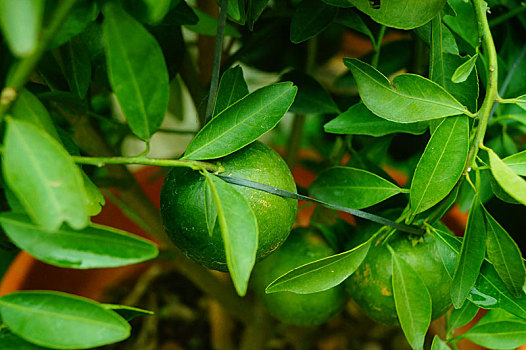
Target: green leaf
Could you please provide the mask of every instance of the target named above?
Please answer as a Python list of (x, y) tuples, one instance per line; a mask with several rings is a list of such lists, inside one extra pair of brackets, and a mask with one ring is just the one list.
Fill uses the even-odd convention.
[(10, 114), (16, 119), (25, 121), (34, 125), (47, 133), (54, 138), (59, 141), (60, 139), (49, 113), (39, 99), (26, 89), (22, 89), (19, 94), (13, 106), (10, 111)]
[(237, 292), (241, 296), (245, 296), (251, 271), (255, 263), (258, 239), (258, 228), (256, 216), (250, 207), (248, 202), (234, 187), (215, 176), (207, 173), (204, 173), (211, 190), (217, 212), (217, 217), (220, 227), (226, 255), (227, 265), (235, 287)]
[(248, 88), (243, 76), (243, 69), (239, 66), (235, 66), (224, 72), (221, 78), (218, 89), (217, 96), (213, 113), (214, 117), (242, 98), (249, 94)]
[(337, 7), (346, 8), (352, 7), (353, 6), (350, 0), (323, 0), (326, 4)]
[(348, 0), (352, 3), (361, 11), (370, 16), (374, 21), (387, 26), (400, 29), (411, 29), (422, 26), (436, 16), (444, 7), (446, 0), (429, 0), (424, 2), (417, 0), (381, 0), (379, 7), (372, 6), (371, 0)]
[[(429, 75), (430, 79), (444, 88), (462, 104), (468, 107), (471, 112), (475, 112), (477, 108), (477, 101), (479, 92), (478, 77), (476, 73), (476, 69), (466, 76), (466, 80), (460, 84), (453, 83), (452, 77), (457, 67), (466, 62), (468, 58), (459, 56), (455, 41), (450, 31), (442, 24), (442, 16), (440, 14), (432, 20), (431, 27), (430, 64)], [(456, 52), (452, 52), (451, 47), (456, 48)]]
[(431, 350), (451, 350), (451, 349), (444, 341), (440, 339), (438, 335), (435, 335), (432, 343)]
[(502, 160), (507, 166), (517, 174), (521, 176), (526, 176), (526, 150), (523, 151), (515, 154), (514, 154), (503, 159)]
[(212, 191), (208, 182), (207, 182), (204, 188), (204, 196), (203, 196), (205, 211), (205, 217), (207, 225), (209, 236), (212, 237), (213, 233), (217, 220), (217, 212), (213, 197)]
[(443, 119), (433, 134), (422, 156), (419, 161), (412, 179), (410, 194), (411, 210), (416, 214), (424, 211), (430, 208), (442, 200), (453, 188), (461, 176), (468, 156), (469, 140), (469, 122), (467, 116), (459, 116)]
[(514, 99), (514, 103), (523, 109), (526, 110), (526, 95), (522, 95)]
[(303, 0), (296, 9), (291, 20), (290, 37), (290, 41), (295, 44), (300, 43), (309, 39), (323, 31), (333, 20), (336, 16), (338, 12), (338, 8), (330, 6), (319, 0)]
[(412, 74), (402, 74), (395, 77), (392, 83), (382, 74), (370, 65), (353, 58), (344, 58), (344, 63), (351, 71), (358, 85), (358, 90), (363, 103), (375, 114), (385, 119), (402, 123), (409, 123), (428, 120), (466, 113), (467, 109), (439, 85), (423, 77)]
[[(86, 205), (87, 200), (81, 173), (71, 157), (58, 141), (29, 123), (8, 118), (2, 161), (2, 169), (5, 181), (20, 201), (31, 218), (46, 230), (56, 230), (65, 222), (69, 223), (74, 229), (80, 229), (88, 225), (88, 215)], [(25, 162), (21, 167), (21, 161)]]
[(189, 145), (183, 158), (197, 160), (214, 159), (228, 155), (254, 141), (274, 127), (289, 109), (298, 89), (289, 82), (283, 82), (266, 86), (251, 93), (224, 110), (202, 128)]
[(492, 217), (488, 211), (484, 207), (484, 213), (487, 232), (487, 255), (488, 259), (493, 265), (496, 271), (508, 289), (514, 296), (519, 297), (524, 294), (523, 288), (526, 278), (526, 272), (520, 250), (515, 242), (501, 225)]
[(396, 255), (392, 250), (392, 267), (393, 271), (392, 284), (395, 304), (398, 317), (403, 331), (411, 347), (416, 350), (422, 350), (426, 333), (431, 321), (432, 307), (431, 297), (427, 288), (422, 280), (409, 264), (404, 260)]
[[(60, 27), (50, 43), (49, 48), (56, 48), (67, 42), (72, 38), (80, 34), (86, 30), (90, 24), (96, 20), (100, 12), (97, 3), (91, 0), (76, 0), (75, 6), (72, 8), (67, 17)], [(52, 3), (56, 9), (61, 0), (47, 0), (46, 3), (51, 5)]]
[[(492, 264), (486, 260), (483, 264), (479, 276), (475, 285), (470, 291), (468, 298), (471, 302), (481, 308), (490, 309), (500, 308), (523, 319), (526, 319), (526, 300), (525, 293), (519, 298), (515, 298), (508, 290), (499, 277)], [(461, 239), (439, 230), (432, 229), (438, 239), (436, 243), (440, 242), (439, 249), (442, 258), (442, 252), (447, 249), (452, 254), (458, 256), (461, 249), (462, 242)]]
[[(191, 8), (197, 16), (198, 20), (197, 24), (190, 25), (186, 24), (184, 26), (191, 31), (202, 35), (213, 36), (217, 36), (217, 19), (203, 12), (196, 8)], [(241, 34), (236, 28), (231, 25), (227, 23), (224, 30), (224, 36), (230, 36), (236, 38), (241, 38)]]
[(477, 324), (472, 328), (462, 335), (462, 337), (468, 339), (477, 344), (490, 349), (514, 349), (522, 345), (526, 344), (526, 321), (518, 319), (506, 320)]
[(323, 86), (310, 76), (299, 71), (293, 70), (282, 75), (280, 79), (283, 81), (291, 81), (298, 86), (298, 92), (295, 98), (294, 102), (290, 108), (290, 112), (300, 114), (314, 114), (339, 113), (339, 110), (336, 104), (328, 92), (323, 87)]
[(338, 134), (359, 135), (366, 135), (378, 137), (396, 133), (407, 133), (416, 135), (420, 135), (426, 131), (428, 126), (428, 122), (404, 123), (405, 124), (390, 121), (379, 117), (370, 111), (361, 103), (357, 103), (324, 125), (325, 132)]
[(2, 212), (0, 216), (0, 224), (14, 244), (40, 260), (56, 266), (81, 269), (124, 266), (137, 263), (155, 258), (158, 254), (157, 245), (145, 239), (114, 228), (98, 225), (92, 225), (81, 230), (77, 231), (65, 226), (51, 232), (47, 232), (30, 221), (29, 217), (21, 213), (11, 212)]
[[(372, 43), (375, 43), (376, 39), (372, 33), (370, 29), (363, 20), (357, 13), (354, 9), (340, 9), (336, 18), (335, 22), (354, 30), (355, 30), (365, 35), (370, 39)], [(347, 3), (351, 6), (349, 1), (345, 0), (341, 0)]]
[(39, 38), (39, 33), (41, 28), (44, 6), (44, 0), (0, 0), (0, 29), (2, 30), (3, 36), (13, 54), (20, 57), (24, 57), (33, 53), (37, 46)]
[(481, 266), (484, 260), (486, 247), (486, 228), (484, 222), (484, 213), (478, 196), (475, 196), (469, 213), (467, 225), (463, 241), (453, 279), (451, 290), (451, 295), (454, 307), (459, 309), (463, 305), (471, 289), (475, 284), (480, 273)]
[(491, 171), (493, 175), (502, 188), (512, 197), (524, 205), (526, 205), (526, 181), (517, 175), (507, 164), (503, 162), (493, 150), (487, 149), (489, 154)]
[(306, 294), (315, 293), (327, 290), (338, 285), (353, 273), (354, 273), (365, 258), (369, 250), (371, 243), (368, 241), (348, 251), (321, 259), (298, 267), (281, 276), (268, 285), (266, 289), (266, 293), (270, 293), (288, 291), (300, 294)]
[(88, 49), (82, 38), (79, 36), (73, 38), (60, 48), (63, 71), (71, 91), (73, 92), (81, 98), (86, 96), (91, 80), (91, 62), (89, 58), (89, 54)]
[(140, 20), (145, 23), (152, 25), (156, 25), (160, 23), (166, 15), (170, 9), (171, 4), (172, 0), (141, 0), (137, 1), (133, 1), (127, 6), (135, 6), (135, 10), (134, 13), (140, 14)]
[(126, 339), (130, 334), (130, 326), (124, 319), (112, 311), (104, 309), (101, 305), (88, 299), (83, 298), (63, 293), (46, 291), (25, 291), (8, 294), (0, 298), (0, 312), (2, 320), (13, 333), (30, 342), (38, 345), (58, 349), (85, 349), (113, 343)]
[(130, 321), (135, 318), (141, 316), (149, 315), (153, 315), (154, 312), (147, 310), (139, 308), (124, 305), (110, 304), (101, 304), (102, 307), (108, 310), (112, 310), (118, 314), (127, 321)]
[(465, 62), (456, 69), (451, 79), (453, 83), (461, 83), (467, 80), (467, 79), (472, 72), (475, 67), (476, 61), (478, 57), (478, 53), (471, 57)]
[[(235, 22), (239, 24), (244, 25), (246, 20), (245, 7), (245, 0), (233, 0), (228, 2), (227, 12), (230, 19)], [(216, 0), (217, 4), (221, 7), (221, 0)]]
[(0, 349), (5, 350), (49, 350), (49, 348), (44, 348), (30, 343), (26, 341), (14, 334), (6, 328), (2, 328), (0, 331)]
[(105, 204), (105, 198), (97, 187), (85, 173), (84, 171), (80, 171), (83, 178), (84, 186), (86, 193), (86, 203), (87, 211), (89, 216), (95, 216), (101, 212), (102, 208)]
[(448, 3), (454, 10), (457, 16), (446, 15), (443, 20), (447, 26), (473, 48), (477, 47), (480, 43), (479, 41), (478, 24), (472, 3), (461, 0), (449, 0)]
[(355, 209), (362, 209), (378, 203), (397, 194), (402, 192), (399, 187), (373, 173), (363, 170), (354, 168), (337, 166), (322, 171), (309, 188), (309, 193), (317, 199), (334, 204)]
[(141, 139), (147, 141), (161, 124), (167, 109), (169, 93), (168, 73), (163, 54), (156, 40), (144, 27), (115, 3), (108, 2), (104, 4), (103, 11), (105, 17), (103, 24), (105, 49), (108, 69), (108, 77), (113, 90), (133, 133)]
[(462, 307), (458, 309), (452, 309), (448, 319), (447, 326), (448, 330), (455, 329), (465, 325), (473, 319), (477, 313), (479, 309), (479, 307), (469, 301), (464, 303)]
[(252, 0), (248, 2), (247, 7), (247, 23), (249, 27), (250, 30), (252, 31), (255, 23), (262, 13), (266, 7), (269, 1), (270, 0)]

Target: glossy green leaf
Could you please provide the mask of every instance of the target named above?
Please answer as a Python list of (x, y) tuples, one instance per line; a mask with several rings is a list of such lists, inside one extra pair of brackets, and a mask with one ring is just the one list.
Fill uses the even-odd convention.
[(242, 98), (249, 94), (249, 91), (243, 75), (243, 69), (239, 66), (235, 66), (224, 72), (221, 78), (218, 89), (217, 96), (213, 113), (214, 117)]
[(82, 38), (80, 36), (73, 38), (60, 48), (60, 52), (62, 63), (63, 71), (71, 91), (73, 92), (81, 98), (86, 96), (91, 80), (91, 62), (89, 58), (89, 54), (88, 49)]
[(360, 96), (364, 104), (375, 114), (385, 119), (402, 123), (409, 123), (428, 120), (466, 113), (466, 108), (440, 86), (430, 80), (414, 74), (402, 74), (395, 77), (392, 83), (381, 73), (371, 66), (356, 59), (345, 58), (344, 63), (351, 71), (357, 83)]
[(475, 284), (480, 273), (481, 266), (485, 258), (486, 238), (486, 229), (484, 221), (484, 213), (478, 196), (475, 196), (471, 207), (469, 213), (467, 225), (465, 232), (463, 241), (453, 279), (451, 290), (451, 295), (454, 307), (459, 309), (463, 305), (471, 289)]
[(63, 293), (46, 291), (26, 291), (8, 294), (0, 298), (0, 313), (3, 321), (13, 333), (28, 341), (39, 345), (56, 349), (85, 349), (113, 343), (126, 339), (130, 334), (130, 325), (121, 317), (111, 310), (106, 310), (99, 304), (88, 299), (83, 298)]
[(334, 204), (355, 209), (362, 209), (378, 203), (397, 194), (402, 192), (399, 187), (373, 173), (363, 170), (354, 168), (337, 166), (322, 171), (309, 188), (309, 193), (317, 199)]
[(255, 91), (238, 101), (219, 114), (202, 128), (189, 145), (183, 158), (196, 160), (213, 159), (228, 155), (254, 141), (274, 127), (288, 110), (294, 100), (297, 89), (290, 81), (266, 86)]
[(465, 325), (473, 319), (477, 313), (479, 309), (479, 307), (469, 301), (464, 303), (462, 307), (458, 309), (452, 309), (448, 318), (447, 329), (455, 329)]
[(526, 176), (526, 150), (523, 151), (515, 154), (514, 154), (503, 159), (502, 160), (507, 166), (517, 174), (521, 176)]
[(135, 318), (140, 316), (144, 316), (153, 315), (154, 312), (147, 310), (139, 308), (124, 305), (110, 304), (101, 304), (101, 306), (108, 310), (112, 310), (118, 314), (127, 321), (130, 321)]
[(324, 291), (340, 284), (356, 270), (366, 257), (370, 247), (371, 243), (368, 241), (348, 251), (315, 261), (298, 267), (281, 276), (268, 285), (266, 289), (266, 293), (270, 293), (288, 291), (300, 294), (306, 294)]
[(512, 197), (524, 205), (526, 205), (526, 181), (515, 173), (507, 164), (503, 162), (493, 150), (488, 149), (491, 171), (493, 175), (502, 188)]
[(338, 8), (330, 6), (319, 0), (303, 0), (296, 9), (292, 17), (290, 32), (290, 41), (295, 44), (297, 44), (307, 40), (318, 34), (322, 31), (331, 23), (338, 13)]
[[(515, 298), (508, 290), (499, 277), (492, 264), (486, 260), (483, 264), (478, 278), (475, 285), (470, 291), (468, 298), (471, 302), (481, 308), (490, 309), (500, 308), (514, 315), (526, 320), (526, 298), (524, 294), (519, 298)], [(445, 232), (438, 230), (432, 229), (438, 239), (436, 243), (440, 243), (437, 247), (443, 247), (439, 251), (442, 258), (442, 252), (447, 249), (449, 253), (458, 256), (462, 245), (462, 241), (459, 237), (455, 237)]]
[(337, 134), (360, 135), (366, 135), (378, 137), (396, 133), (407, 133), (417, 135), (424, 133), (427, 130), (428, 122), (406, 123), (399, 123), (390, 121), (379, 117), (366, 108), (362, 103), (357, 103), (324, 125), (325, 132)]
[(22, 89), (19, 94), (13, 106), (10, 111), (10, 114), (16, 119), (25, 121), (34, 125), (44, 131), (57, 140), (60, 140), (58, 133), (52, 121), (49, 113), (39, 99), (26, 89)]
[(290, 112), (300, 114), (314, 114), (339, 113), (338, 107), (331, 96), (320, 83), (310, 76), (297, 70), (293, 70), (282, 75), (280, 79), (283, 81), (291, 81), (299, 88), (293, 104), (290, 108)]
[[(61, 25), (56, 34), (54, 35), (50, 44), (50, 48), (56, 48), (64, 44), (74, 37), (80, 34), (86, 30), (90, 24), (96, 20), (100, 11), (97, 2), (90, 0), (76, 0), (75, 5), (71, 10), (65, 20)], [(46, 3), (51, 4), (56, 8), (61, 0), (47, 0)], [(46, 7), (52, 5), (47, 5)]]
[(419, 350), (423, 350), (424, 339), (431, 321), (432, 307), (431, 297), (427, 288), (423, 281), (407, 262), (392, 252), (392, 272), (393, 270), (392, 285), (395, 304), (397, 313), (401, 327), (412, 349)]
[(21, 213), (11, 212), (0, 213), (0, 224), (14, 244), (40, 260), (56, 266), (81, 269), (124, 266), (137, 263), (155, 258), (158, 253), (157, 247), (154, 243), (132, 234), (109, 227), (98, 225), (92, 225), (81, 230), (77, 231), (65, 226), (51, 232), (47, 232), (30, 221), (29, 217)]
[(526, 278), (526, 272), (520, 250), (515, 242), (501, 225), (492, 217), (488, 211), (484, 207), (484, 212), (487, 234), (487, 255), (488, 259), (493, 265), (496, 271), (508, 289), (514, 296), (519, 297), (524, 294), (523, 288)]
[[(357, 31), (365, 35), (370, 39), (372, 43), (375, 43), (376, 39), (372, 33), (370, 29), (365, 23), (362, 18), (358, 15), (354, 9), (340, 9), (336, 18), (335, 22)], [(345, 0), (341, 0), (341, 1), (350, 5), (351, 7), (350, 1)]]
[[(217, 19), (200, 10), (196, 8), (192, 8), (193, 12), (197, 15), (199, 21), (195, 24), (190, 25), (186, 24), (184, 27), (198, 34), (210, 36), (217, 36)], [(231, 36), (235, 38), (239, 38), (242, 36), (237, 29), (231, 25), (227, 23), (224, 30), (224, 36)]]
[(371, 17), (374, 21), (390, 27), (401, 29), (412, 29), (423, 25), (436, 16), (444, 7), (446, 0), (429, 0), (424, 2), (417, 0), (382, 0), (377, 7), (372, 5), (372, 2), (368, 0), (350, 0), (358, 9)]
[[(456, 69), (467, 61), (468, 57), (460, 57), (458, 54), (458, 49), (451, 33), (442, 23), (442, 15), (439, 15), (431, 21), (430, 69), (429, 70), (429, 78), (444, 88), (462, 104), (468, 107), (471, 112), (475, 112), (477, 108), (477, 101), (479, 92), (478, 79), (476, 69), (472, 70), (463, 83), (457, 84), (452, 81), (452, 77)], [(455, 48), (457, 52), (452, 52), (451, 47)]]
[(20, 57), (24, 57), (33, 53), (37, 46), (39, 38), (39, 33), (41, 28), (44, 6), (44, 0), (0, 0), (0, 27), (4, 38), (13, 54)]
[(411, 184), (410, 196), (411, 210), (416, 214), (424, 211), (430, 208), (442, 200), (453, 188), (461, 176), (468, 156), (469, 138), (469, 125), (468, 116), (460, 116), (447, 118), (442, 121), (432, 135), (424, 152), (419, 161), (413, 176)]
[[(86, 205), (87, 200), (81, 173), (77, 166), (61, 144), (46, 133), (23, 121), (9, 119), (4, 144), (4, 151), (2, 159), (2, 169), (5, 181), (20, 201), (31, 218), (46, 230), (56, 230), (65, 222), (75, 229), (80, 229), (88, 225), (88, 215)], [(20, 166), (20, 160), (24, 160), (24, 166)]]
[(14, 334), (7, 328), (0, 329), (0, 349), (5, 350), (49, 350), (49, 348), (44, 348), (33, 344), (26, 341)]
[(465, 62), (456, 69), (451, 79), (453, 83), (461, 83), (467, 80), (467, 79), (474, 69), (475, 67), (476, 61), (478, 57), (478, 53), (471, 57)]
[(217, 211), (217, 219), (220, 227), (226, 255), (227, 265), (235, 287), (237, 292), (240, 296), (244, 296), (247, 290), (250, 274), (255, 263), (258, 240), (258, 229), (256, 217), (245, 198), (231, 185), (211, 174), (205, 173), (207, 183), (209, 184)]
[(448, 3), (454, 10), (457, 16), (446, 15), (443, 20), (452, 31), (459, 36), (473, 48), (477, 47), (480, 43), (479, 40), (478, 25), (472, 3), (461, 0), (449, 0)]
[(522, 345), (526, 344), (526, 321), (518, 319), (513, 320), (506, 320), (477, 324), (472, 328), (462, 335), (462, 337), (468, 339), (477, 344), (490, 349), (514, 349)]
[(134, 134), (143, 140), (148, 140), (161, 124), (167, 109), (169, 88), (168, 73), (163, 54), (156, 40), (142, 25), (124, 11), (120, 6), (113, 2), (106, 2), (103, 7), (104, 19), (103, 25), (105, 50), (107, 61), (109, 81), (130, 127)]
[(444, 341), (440, 339), (438, 335), (435, 335), (432, 343), (431, 350), (451, 350), (451, 349)]
[(101, 212), (102, 208), (105, 204), (105, 198), (97, 187), (85, 173), (84, 171), (81, 171), (82, 176), (85, 190), (86, 192), (86, 203), (87, 211), (89, 216), (93, 216), (97, 215)]

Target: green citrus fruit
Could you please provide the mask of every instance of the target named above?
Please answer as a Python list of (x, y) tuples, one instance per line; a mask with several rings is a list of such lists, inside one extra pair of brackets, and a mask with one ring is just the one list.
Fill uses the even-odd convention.
[[(205, 179), (199, 172), (186, 168), (173, 168), (167, 176), (163, 184), (160, 196), (162, 220), (166, 231), (176, 246), (181, 249), (183, 253), (195, 261), (209, 268), (223, 271), (227, 270), (224, 246), (217, 220), (212, 236), (209, 236), (206, 220), (204, 202)], [(246, 198), (256, 217), (258, 225), (258, 240), (257, 259), (261, 259), (273, 251), (285, 241), (291, 229), (295, 219), (297, 207), (297, 201), (246, 187), (235, 186), (236, 190)], [(296, 192), (295, 182), (288, 167), (281, 157), (273, 150), (260, 142), (253, 143), (219, 160), (221, 164), (226, 170), (225, 174), (269, 185), (289, 191)]]
[[(392, 256), (386, 245), (379, 244), (371, 248), (365, 260), (356, 271), (344, 283), (349, 294), (363, 311), (371, 318), (381, 323), (389, 325), (395, 325), (399, 324), (394, 301), (392, 286)], [(450, 288), (451, 279), (446, 270), (439, 255), (435, 242), (435, 238), (427, 234), (417, 240), (411, 238), (404, 234), (397, 234), (387, 241), (398, 256), (408, 262), (425, 284), (430, 293), (432, 301), (432, 319), (436, 319), (446, 312), (451, 306)]]
[(251, 287), (270, 313), (277, 318), (286, 323), (297, 325), (318, 325), (324, 323), (341, 311), (348, 297), (342, 284), (328, 290), (311, 294), (298, 294), (290, 292), (280, 292), (265, 294), (265, 288), (275, 279), (296, 267), (335, 254), (321, 235), (312, 229), (302, 228), (295, 228), (284, 244), (274, 253), (255, 265), (251, 280)]

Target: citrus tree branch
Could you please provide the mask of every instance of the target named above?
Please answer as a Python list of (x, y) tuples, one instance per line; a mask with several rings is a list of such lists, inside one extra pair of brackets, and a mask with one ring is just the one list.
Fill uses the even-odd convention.
[(26, 83), (31, 73), (39, 62), (54, 36), (61, 26), (76, 3), (76, 0), (65, 0), (59, 2), (55, 11), (47, 27), (42, 31), (42, 35), (34, 52), (17, 63), (12, 75), (8, 79), (5, 86), (2, 91), (0, 97), (0, 119), (4, 116), (12, 102), (16, 99), (18, 92)]
[(479, 147), (483, 142), (487, 127), (488, 122), (492, 107), (496, 100), (498, 95), (498, 63), (496, 50), (486, 15), (487, 6), (485, 0), (472, 0), (484, 46), (485, 52), (488, 58), (488, 80), (486, 88), (486, 94), (483, 102), (477, 114), (479, 121), (474, 140), (469, 152), (465, 168), (465, 171), (474, 166)]
[(209, 163), (200, 161), (184, 160), (163, 159), (149, 158), (144, 156), (128, 157), (123, 156), (109, 157), (94, 157), (72, 156), (73, 160), (77, 163), (81, 164), (92, 165), (100, 167), (110, 164), (135, 164), (156, 166), (165, 167), (187, 167), (196, 170), (204, 170), (212, 172), (221, 172), (222, 167)]

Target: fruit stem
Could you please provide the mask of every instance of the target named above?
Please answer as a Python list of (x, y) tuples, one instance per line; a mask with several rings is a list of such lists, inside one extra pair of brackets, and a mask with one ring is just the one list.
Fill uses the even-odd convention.
[(464, 171), (465, 172), (474, 166), (479, 147), (483, 142), (492, 107), (498, 96), (498, 61), (495, 47), (486, 14), (487, 6), (485, 0), (473, 0), (473, 4), (483, 41), (485, 50), (488, 57), (488, 77), (485, 97), (481, 107), (477, 113), (479, 121), (474, 140), (470, 149)]
[(19, 91), (26, 83), (30, 75), (40, 60), (54, 36), (62, 25), (75, 4), (77, 0), (65, 0), (59, 2), (47, 27), (42, 30), (41, 37), (35, 50), (32, 54), (24, 58), (15, 64), (15, 69), (13, 73), (8, 79), (4, 88), (2, 89), (0, 97), (0, 119), (2, 119), (12, 103), (15, 101)]
[(96, 157), (72, 156), (74, 161), (79, 164), (93, 165), (99, 167), (101, 167), (110, 164), (135, 164), (168, 167), (187, 167), (196, 170), (200, 170), (218, 173), (224, 172), (224, 168), (222, 166), (200, 161), (188, 160), (161, 159), (155, 158), (149, 158), (142, 155), (134, 157), (126, 157), (122, 156), (110, 157)]

